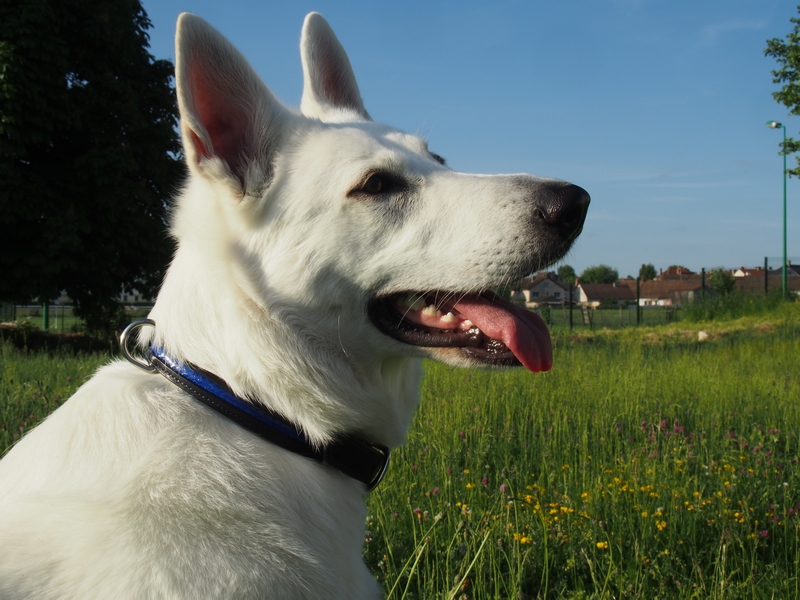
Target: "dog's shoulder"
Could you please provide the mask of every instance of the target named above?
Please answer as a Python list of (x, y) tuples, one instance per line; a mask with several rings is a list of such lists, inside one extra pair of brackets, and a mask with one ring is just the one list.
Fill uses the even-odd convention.
[[(142, 450), (166, 423), (177, 416), (176, 405), (158, 401), (172, 391), (161, 380), (119, 360), (103, 367), (66, 402), (20, 440), (0, 462), (0, 478), (3, 482), (0, 501), (4, 496), (29, 493), (49, 487), (60, 490), (71, 481), (83, 489), (95, 486), (107, 487), (111, 478), (142, 454)], [(77, 482), (73, 475), (76, 471), (83, 474)]]

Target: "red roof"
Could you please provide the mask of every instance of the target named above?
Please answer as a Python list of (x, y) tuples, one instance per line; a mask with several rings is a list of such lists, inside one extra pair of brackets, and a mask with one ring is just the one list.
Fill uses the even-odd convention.
[(579, 286), (587, 297), (589, 301), (602, 301), (609, 298), (620, 300), (636, 300), (635, 291), (626, 285), (606, 284), (590, 284), (580, 283)]

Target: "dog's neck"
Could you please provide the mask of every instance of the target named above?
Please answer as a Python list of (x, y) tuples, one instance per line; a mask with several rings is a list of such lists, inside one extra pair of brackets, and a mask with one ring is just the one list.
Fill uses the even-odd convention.
[(326, 443), (344, 431), (393, 448), (403, 442), (418, 402), (421, 368), (419, 359), (392, 357), (368, 360), (354, 359), (332, 341), (328, 348), (320, 348), (321, 340), (307, 337), (286, 322), (294, 316), (288, 309), (254, 301), (241, 287), (229, 265), (214, 264), (209, 254), (191, 244), (181, 244), (150, 316), (156, 323), (154, 341), (178, 359), (192, 363), (226, 381), (237, 395), (255, 400), (301, 427), (313, 442)]

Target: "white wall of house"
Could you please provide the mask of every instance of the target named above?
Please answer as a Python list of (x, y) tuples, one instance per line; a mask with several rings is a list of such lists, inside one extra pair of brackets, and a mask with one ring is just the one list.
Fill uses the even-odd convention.
[(548, 279), (546, 279), (529, 288), (523, 290), (525, 301), (529, 303), (535, 303), (538, 298), (542, 298), (550, 296), (560, 300), (566, 298), (568, 294), (568, 290), (560, 284)]
[(118, 297), (118, 301), (124, 304), (128, 304), (140, 302), (154, 302), (154, 299), (145, 297), (137, 290), (133, 290), (133, 292), (129, 294), (121, 293)]
[(641, 298), (640, 296), (639, 303), (640, 306), (673, 306), (672, 298)]
[(553, 296), (557, 298), (566, 297), (566, 289), (562, 286), (551, 280), (545, 279), (527, 290), (527, 298), (528, 302), (535, 298), (543, 298), (546, 296)]

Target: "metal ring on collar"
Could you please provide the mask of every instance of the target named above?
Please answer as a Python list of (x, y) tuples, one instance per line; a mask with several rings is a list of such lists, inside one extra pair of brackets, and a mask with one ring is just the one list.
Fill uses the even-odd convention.
[(149, 357), (139, 358), (133, 356), (128, 346), (128, 341), (133, 331), (144, 326), (148, 326), (155, 327), (155, 322), (150, 319), (139, 319), (129, 324), (123, 331), (120, 336), (120, 347), (124, 358), (134, 365), (147, 372), (156, 372), (155, 368), (150, 362)]

